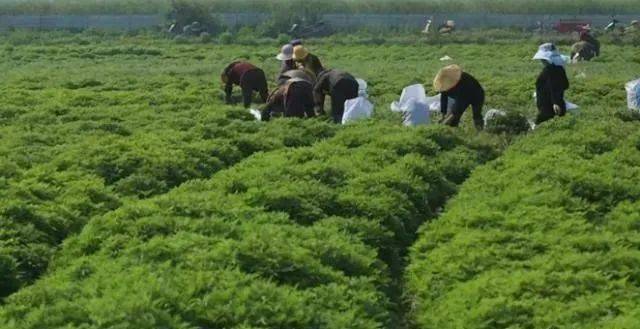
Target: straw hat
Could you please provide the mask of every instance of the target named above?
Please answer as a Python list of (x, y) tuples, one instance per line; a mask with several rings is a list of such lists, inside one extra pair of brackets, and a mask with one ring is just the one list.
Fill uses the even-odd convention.
[(281, 51), (276, 57), (278, 60), (283, 61), (291, 60), (293, 57), (293, 46), (289, 44), (287, 44), (282, 47)]
[(306, 59), (306, 58), (309, 54), (308, 50), (303, 46), (302, 45), (298, 45), (293, 48), (293, 56), (292, 58), (297, 61), (300, 61)]
[(462, 74), (462, 69), (457, 65), (450, 65), (441, 69), (436, 76), (433, 83), (433, 86), (436, 92), (445, 92), (450, 90), (458, 84), (461, 78)]
[(635, 26), (640, 25), (640, 21), (636, 20), (632, 20), (630, 24), (630, 25)]

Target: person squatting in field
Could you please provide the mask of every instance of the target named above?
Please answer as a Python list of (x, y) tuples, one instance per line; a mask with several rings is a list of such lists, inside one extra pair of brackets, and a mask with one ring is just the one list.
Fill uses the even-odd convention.
[(291, 70), (281, 74), (278, 80), (278, 87), (269, 97), (267, 103), (261, 110), (261, 121), (269, 121), (274, 114), (280, 114), (286, 117), (291, 117), (306, 118), (315, 117), (313, 95), (313, 86), (316, 78), (311, 73), (300, 70)]
[(346, 100), (353, 99), (358, 97), (359, 86), (357, 80), (350, 74), (341, 70), (329, 69), (331, 70), (322, 71), (317, 78), (313, 93), (315, 104), (315, 112), (318, 114), (324, 114), (324, 103), (326, 95), (331, 96), (331, 114), (335, 123), (340, 123), (342, 120)]
[(225, 100), (227, 104), (231, 103), (231, 94), (232, 96), (233, 85), (239, 85), (242, 91), (244, 107), (249, 108), (251, 104), (251, 99), (254, 91), (258, 92), (265, 103), (269, 95), (266, 77), (264, 71), (258, 68), (249, 62), (241, 61), (235, 61), (227, 66), (223, 71), (220, 78), (225, 85)]
[[(473, 120), (477, 130), (482, 130), (484, 126), (482, 111), (485, 99), (485, 92), (478, 80), (471, 75), (465, 72), (457, 65), (451, 65), (441, 69), (436, 76), (434, 80), (433, 86), (436, 92), (440, 92), (441, 96), (440, 105), (443, 118), (440, 122), (453, 127), (458, 126), (462, 116), (468, 107), (472, 106)], [(449, 97), (455, 101), (454, 105), (449, 111)]]
[(301, 69), (305, 69), (311, 71), (318, 77), (321, 72), (325, 70), (318, 57), (310, 53), (303, 45), (298, 45), (293, 48), (293, 54), (292, 59), (296, 62), (297, 68)]
[(566, 103), (564, 99), (564, 93), (569, 87), (569, 82), (564, 68), (565, 62), (554, 44), (550, 43), (545, 43), (540, 46), (538, 52), (534, 55), (533, 59), (542, 61), (544, 67), (536, 81), (536, 97), (538, 113), (535, 123), (539, 124), (551, 119), (557, 115), (563, 117), (566, 113)]
[(589, 33), (589, 30), (585, 30), (580, 33), (580, 41), (576, 43), (572, 46), (571, 57), (572, 60), (579, 61), (583, 60), (588, 61), (600, 55), (600, 42), (594, 37)]

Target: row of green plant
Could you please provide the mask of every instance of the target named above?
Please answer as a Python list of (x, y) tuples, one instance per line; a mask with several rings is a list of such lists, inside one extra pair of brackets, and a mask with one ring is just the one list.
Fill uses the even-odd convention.
[(398, 1), (382, 0), (316, 0), (312, 1), (294, 0), (278, 0), (274, 1), (256, 0), (238, 0), (234, 1), (218, 0), (179, 0), (175, 1), (161, 0), (142, 1), (138, 0), (100, 0), (96, 1), (70, 0), (58, 0), (54, 1), (44, 0), (1, 0), (0, 5), (0, 12), (8, 14), (154, 14), (171, 12), (172, 6), (183, 3), (195, 4), (217, 12), (277, 12), (283, 9), (303, 13), (404, 13), (408, 14), (446, 12), (526, 14), (534, 13), (549, 14), (555, 13), (572, 14), (607, 14), (638, 13), (637, 2), (630, 0), (611, 0), (596, 2), (588, 0), (555, 1), (549, 0), (513, 0), (509, 1), (491, 0), (429, 0), (425, 1), (409, 0)]
[(587, 115), (587, 119), (565, 119), (550, 123), (514, 145), (496, 161), (475, 171), (439, 219), (424, 226), (411, 253), (411, 262), (406, 277), (413, 317), (419, 328), (633, 328), (640, 326), (640, 255), (639, 251), (640, 197), (640, 138), (638, 121), (624, 122), (604, 109), (599, 115)]
[(394, 273), (398, 274), (403, 254), (419, 225), (434, 214), (476, 166), (497, 156), (498, 148), (491, 138), (466, 136), (442, 126), (412, 129), (383, 122), (358, 124), (338, 132), (335, 137), (308, 147), (262, 153), (217, 174), (211, 179), (189, 182), (165, 195), (146, 200), (129, 202), (116, 211), (92, 219), (79, 236), (68, 238), (48, 274), (35, 284), (9, 297), (0, 312), (0, 325), (4, 328), (51, 328), (67, 326), (90, 328), (112, 327), (135, 328), (381, 328), (395, 320)]
[[(38, 278), (46, 269), (59, 244), (67, 237), (80, 231), (89, 219), (120, 207), (126, 200), (144, 198), (165, 193), (188, 180), (209, 177), (219, 170), (226, 168), (257, 152), (308, 145), (333, 135), (338, 127), (320, 120), (299, 122), (282, 120), (266, 125), (257, 122), (247, 111), (222, 104), (211, 82), (216, 75), (199, 67), (200, 60), (172, 48), (166, 55), (162, 49), (136, 46), (88, 48), (23, 46), (5, 51), (7, 60), (2, 63), (5, 80), (0, 88), (0, 297), (6, 296)], [(227, 64), (224, 57), (214, 64), (219, 71)], [(163, 55), (175, 57), (157, 59)]]

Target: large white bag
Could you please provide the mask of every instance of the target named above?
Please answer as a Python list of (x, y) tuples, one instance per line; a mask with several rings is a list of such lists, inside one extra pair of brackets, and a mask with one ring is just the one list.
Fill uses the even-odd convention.
[(411, 99), (407, 102), (406, 102), (403, 108), (403, 126), (409, 126), (426, 125), (430, 123), (430, 113), (427, 104), (422, 102), (419, 102), (414, 99)]
[(640, 110), (640, 79), (626, 83), (625, 87), (627, 94), (628, 108), (631, 110)]
[(373, 114), (374, 106), (366, 97), (361, 97), (356, 98), (345, 101), (345, 108), (342, 119), (342, 124), (344, 124), (362, 119), (370, 118)]
[(427, 104), (427, 99), (424, 87), (420, 84), (416, 84), (404, 88), (399, 101), (394, 101), (391, 105), (391, 110), (395, 112), (404, 112), (407, 106), (410, 101)]

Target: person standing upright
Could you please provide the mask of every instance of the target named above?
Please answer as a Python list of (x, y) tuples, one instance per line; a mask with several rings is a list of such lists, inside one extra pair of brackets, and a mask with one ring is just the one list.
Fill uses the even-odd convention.
[(538, 52), (534, 55), (533, 59), (542, 61), (543, 69), (536, 81), (536, 99), (538, 111), (538, 115), (535, 121), (536, 125), (554, 118), (556, 115), (563, 116), (566, 114), (566, 103), (564, 99), (565, 92), (569, 87), (569, 82), (564, 68), (565, 62), (554, 44), (550, 43), (546, 43), (539, 46)]

